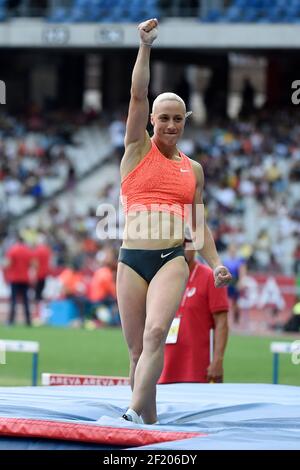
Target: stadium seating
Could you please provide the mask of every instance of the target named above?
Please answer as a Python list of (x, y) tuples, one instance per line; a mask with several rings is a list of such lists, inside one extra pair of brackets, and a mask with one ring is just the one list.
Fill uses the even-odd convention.
[(228, 8), (223, 10), (212, 9), (202, 18), (199, 20), (210, 23), (255, 23), (296, 23), (300, 22), (300, 0), (292, 0), (288, 2), (284, 0), (233, 0)]
[(57, 8), (46, 18), (51, 22), (134, 22), (138, 22), (150, 16), (159, 17), (158, 0), (145, 0), (141, 2), (140, 0), (134, 0), (130, 2), (123, 0), (115, 0), (112, 7), (112, 2), (109, 0), (74, 0), (71, 5), (70, 9), (62, 8)]
[(7, 12), (5, 6), (6, 8), (6, 0), (0, 0), (0, 22), (2, 22), (6, 20), (7, 16)]
[[(72, 136), (73, 144), (59, 143), (58, 135), (54, 136), (54, 140), (48, 140), (44, 132), (30, 132), (24, 128), (24, 134), (20, 135), (25, 148), (22, 160), (18, 160), (19, 149), (17, 140), (6, 132), (0, 130), (0, 140), (5, 150), (5, 157), (0, 165), (0, 195), (5, 203), (5, 210), (8, 216), (12, 217), (21, 215), (39, 203), (55, 194), (67, 186), (69, 165), (74, 168), (77, 178), (81, 178), (102, 161), (111, 150), (111, 146), (107, 131), (103, 131), (91, 125), (79, 128)], [(55, 149), (55, 145), (59, 146), (65, 155), (64, 160), (57, 163), (54, 154), (51, 158), (51, 172), (49, 170), (45, 155), (48, 151), (52, 152), (51, 147)], [(17, 163), (17, 173), (8, 171), (6, 151), (10, 151), (11, 160)], [(4, 209), (0, 206), (0, 219)], [(40, 200), (36, 192), (40, 188)], [(17, 121), (12, 128), (16, 129)], [(33, 179), (37, 180), (33, 186)], [(85, 158), (88, 153), (89, 158)]]
[[(126, 0), (70, 0), (69, 2), (61, 1), (57, 1), (46, 8), (41, 7), (38, 11), (39, 16), (44, 16), (47, 21), (53, 23), (101, 22), (138, 22), (143, 20), (150, 16), (160, 18), (159, 0), (133, 0), (129, 2)], [(7, 0), (0, 0), (0, 22), (12, 17), (19, 16), (37, 16), (37, 10), (32, 9), (25, 0), (18, 5), (18, 7), (12, 8), (8, 8)]]
[[(203, 22), (210, 23), (300, 23), (300, 0), (258, 0), (232, 0), (229, 6), (217, 9), (214, 7), (205, 11), (200, 6), (189, 9), (184, 6), (184, 1), (180, 5), (176, 0), (168, 2), (168, 7), (164, 7), (164, 3), (160, 0), (133, 0), (129, 2), (125, 0), (69, 0), (69, 2), (61, 1), (54, 2), (52, 6), (39, 10), (39, 14), (43, 16), (43, 11), (46, 21), (55, 23), (102, 22), (106, 23), (111, 22), (132, 22), (136, 23), (150, 17), (163, 18), (193, 16)], [(0, 22), (4, 21), (11, 16), (36, 16), (36, 11), (31, 10), (26, 1), (15, 9), (8, 9), (7, 0), (0, 0)]]

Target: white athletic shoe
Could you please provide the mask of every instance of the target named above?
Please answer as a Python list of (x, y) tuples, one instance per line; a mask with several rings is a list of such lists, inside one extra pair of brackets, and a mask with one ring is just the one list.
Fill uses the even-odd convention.
[(130, 407), (122, 417), (124, 420), (135, 423), (136, 424), (144, 424), (142, 418), (132, 409)]

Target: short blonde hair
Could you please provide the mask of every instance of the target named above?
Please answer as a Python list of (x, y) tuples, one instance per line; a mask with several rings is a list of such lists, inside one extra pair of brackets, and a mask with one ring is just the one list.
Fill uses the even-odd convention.
[(172, 92), (166, 92), (158, 95), (153, 102), (152, 109), (152, 114), (156, 113), (155, 112), (156, 105), (164, 101), (176, 101), (182, 104), (184, 108), (185, 117), (189, 117), (188, 116), (193, 113), (191, 111), (187, 112), (186, 111), (186, 105), (183, 99), (178, 95)]

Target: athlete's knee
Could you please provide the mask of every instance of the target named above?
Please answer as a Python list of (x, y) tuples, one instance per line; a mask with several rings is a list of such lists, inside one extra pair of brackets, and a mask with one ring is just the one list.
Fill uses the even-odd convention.
[(135, 368), (142, 353), (142, 348), (138, 348), (136, 349), (132, 349), (129, 351), (131, 367)]
[(154, 325), (156, 326), (151, 326), (145, 329), (144, 336), (144, 348), (151, 349), (152, 351), (156, 350), (163, 345), (165, 340), (166, 334), (166, 329), (161, 326), (160, 326)]

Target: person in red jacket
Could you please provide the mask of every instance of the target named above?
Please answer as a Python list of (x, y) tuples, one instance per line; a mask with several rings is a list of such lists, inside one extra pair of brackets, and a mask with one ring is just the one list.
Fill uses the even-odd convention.
[(36, 277), (35, 292), (35, 298), (36, 302), (40, 302), (42, 300), (42, 296), (45, 285), (46, 279), (50, 272), (50, 266), (51, 262), (52, 254), (51, 248), (47, 244), (46, 236), (43, 234), (38, 234), (37, 242), (32, 252), (36, 267), (36, 271), (35, 275)]
[[(228, 323), (227, 319), (228, 307), (227, 287), (215, 288), (213, 270), (195, 259), (195, 250), (185, 250), (185, 256), (189, 266), (190, 274), (186, 289), (166, 341), (164, 357), (164, 367), (158, 383), (160, 384), (182, 382), (223, 382), (223, 361), (228, 334)], [(212, 336), (213, 340), (212, 346), (210, 342)], [(210, 335), (212, 330), (214, 334)]]
[(13, 325), (15, 321), (15, 318), (17, 299), (20, 298), (22, 302), (24, 310), (26, 322), (27, 326), (31, 326), (31, 315), (28, 297), (28, 292), (30, 285), (30, 271), (34, 264), (34, 261), (31, 248), (25, 244), (19, 235), (16, 242), (8, 249), (5, 255), (4, 267), (6, 280), (10, 283), (11, 289), (10, 308), (10, 312), (8, 320), (8, 325)]

